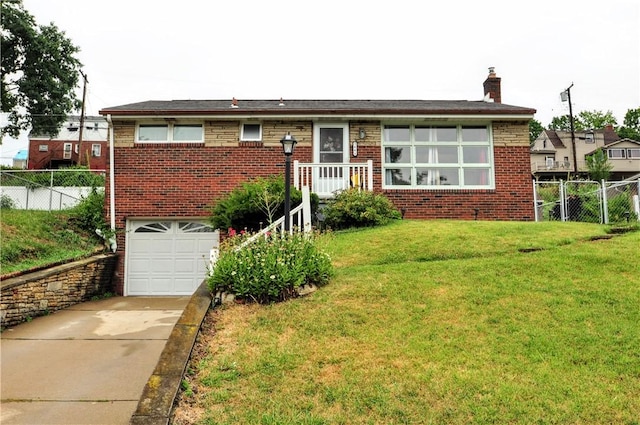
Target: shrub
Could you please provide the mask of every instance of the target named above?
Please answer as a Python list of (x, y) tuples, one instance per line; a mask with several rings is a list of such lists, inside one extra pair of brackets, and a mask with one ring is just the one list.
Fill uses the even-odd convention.
[(96, 230), (100, 230), (104, 234), (108, 234), (111, 232), (105, 220), (105, 216), (103, 210), (105, 197), (104, 192), (99, 192), (94, 186), (88, 196), (82, 198), (82, 201), (70, 210), (70, 220), (76, 226), (92, 235), (96, 235)]
[(0, 209), (14, 209), (16, 206), (14, 200), (9, 196), (3, 193), (0, 197)]
[(609, 222), (614, 223), (620, 223), (628, 221), (637, 221), (637, 216), (633, 209), (632, 200), (632, 196), (627, 189), (625, 192), (615, 195), (608, 199), (608, 214)]
[(274, 234), (259, 238), (242, 248), (238, 249), (238, 243), (246, 239), (246, 235), (232, 237), (223, 243), (220, 255), (208, 280), (209, 289), (215, 293), (219, 291), (232, 293), (239, 297), (262, 303), (280, 301), (296, 296), (298, 288), (305, 284), (313, 284), (319, 286), (326, 284), (333, 273), (330, 258), (318, 248), (316, 235), (292, 234)]
[(381, 194), (377, 194), (373, 192), (360, 190), (356, 188), (352, 188), (341, 192), (332, 200), (328, 202), (327, 206), (324, 210), (325, 222), (326, 226), (335, 229), (342, 229), (352, 227), (361, 227), (374, 226), (384, 224), (394, 219), (400, 219), (401, 215), (388, 198)]
[[(232, 229), (256, 231), (281, 217), (284, 213), (285, 186), (283, 177), (272, 176), (267, 178), (257, 178), (242, 184), (224, 197), (216, 201), (211, 211), (210, 222), (215, 229)], [(301, 191), (291, 187), (291, 208), (297, 206), (302, 200)], [(311, 198), (312, 208), (312, 213), (317, 209), (318, 201), (317, 195), (313, 194)]]

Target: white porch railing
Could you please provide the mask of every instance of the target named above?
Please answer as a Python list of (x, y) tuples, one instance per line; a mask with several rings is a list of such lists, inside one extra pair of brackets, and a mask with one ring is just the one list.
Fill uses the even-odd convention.
[[(306, 233), (312, 232), (311, 216), (310, 191), (308, 186), (304, 186), (300, 189), (302, 193), (302, 200), (301, 204), (291, 210), (289, 219), (290, 219), (289, 233), (291, 234), (295, 231), (300, 231)], [(275, 221), (265, 228), (250, 237), (234, 248), (237, 252), (260, 237), (263, 237), (269, 233), (276, 231), (281, 233), (285, 233), (285, 216)], [(214, 248), (210, 250), (210, 258), (209, 271), (211, 274), (219, 255), (219, 248)]]
[(351, 187), (357, 187), (363, 190), (373, 191), (373, 164), (372, 160), (362, 163), (300, 163), (297, 159), (294, 163), (294, 186), (299, 189), (305, 186), (310, 187), (311, 192), (315, 193), (321, 198), (329, 198), (335, 196), (335, 192), (347, 189)]

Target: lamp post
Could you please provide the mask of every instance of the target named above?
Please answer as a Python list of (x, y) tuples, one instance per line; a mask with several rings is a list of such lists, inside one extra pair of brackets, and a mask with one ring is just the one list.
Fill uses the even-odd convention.
[(297, 143), (296, 139), (288, 132), (280, 141), (282, 145), (284, 156), (285, 154), (285, 183), (284, 218), (284, 228), (286, 232), (290, 232), (290, 199), (291, 161), (291, 157), (294, 151), (295, 144)]

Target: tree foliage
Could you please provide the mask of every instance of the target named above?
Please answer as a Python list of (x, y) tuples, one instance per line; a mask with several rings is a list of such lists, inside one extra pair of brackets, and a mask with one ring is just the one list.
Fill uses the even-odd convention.
[(34, 18), (24, 7), (21, 0), (4, 1), (0, 2), (1, 32), (1, 91), (2, 111), (8, 114), (8, 125), (2, 128), (0, 135), (18, 136), (21, 131), (30, 129), (34, 133), (44, 135), (55, 135), (65, 120), (68, 113), (80, 106), (75, 91), (79, 77), (80, 62), (75, 56), (79, 50), (54, 23), (42, 26), (37, 25)]
[(583, 111), (579, 112), (578, 117), (578, 123), (581, 125), (575, 129), (581, 131), (592, 129), (595, 130), (599, 129), (603, 129), (609, 125), (613, 126), (617, 126), (617, 120), (613, 115), (612, 111), (607, 111), (606, 113), (596, 110), (591, 111)]
[[(570, 119), (569, 115), (563, 115), (558, 117), (553, 117), (551, 122), (548, 126), (549, 130), (560, 131), (570, 131), (571, 129), (570, 123)], [(576, 116), (574, 118), (574, 127), (577, 123)]]
[(611, 171), (613, 168), (613, 164), (610, 163), (605, 152), (601, 148), (591, 155), (586, 157), (586, 161), (589, 173), (590, 179), (596, 181), (606, 180), (610, 177)]
[(542, 124), (538, 121), (534, 119), (532, 119), (529, 123), (529, 133), (530, 145), (533, 145), (534, 142), (538, 136), (538, 135), (544, 131)]
[(640, 107), (635, 109), (629, 109), (625, 115), (624, 119), (623, 126), (617, 129), (617, 134), (622, 138), (627, 138), (635, 140), (640, 141)]
[[(617, 126), (617, 121), (612, 112), (610, 111), (604, 112), (596, 110), (591, 111), (582, 111), (573, 117), (575, 131), (597, 130), (605, 128), (608, 125)], [(571, 120), (569, 115), (565, 115), (558, 117), (553, 117), (549, 127), (550, 130), (571, 131)]]

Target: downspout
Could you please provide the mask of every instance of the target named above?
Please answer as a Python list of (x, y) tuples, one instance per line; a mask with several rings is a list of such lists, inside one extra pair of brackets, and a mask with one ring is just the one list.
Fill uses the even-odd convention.
[(109, 168), (109, 187), (110, 199), (109, 198), (110, 205), (110, 227), (112, 233), (109, 240), (111, 249), (115, 253), (117, 249), (116, 230), (115, 215), (116, 217), (115, 208), (115, 197), (114, 156), (114, 131), (111, 116), (111, 114), (107, 114), (107, 120), (109, 128), (109, 157), (110, 161)]

